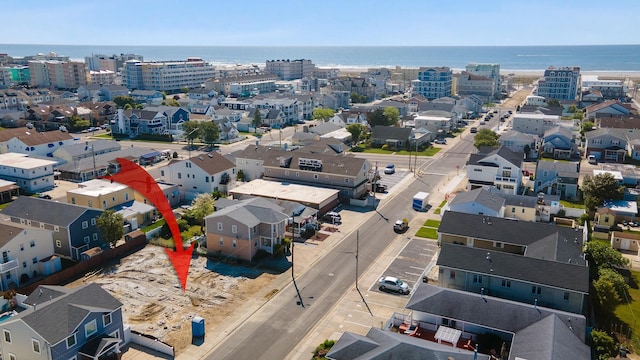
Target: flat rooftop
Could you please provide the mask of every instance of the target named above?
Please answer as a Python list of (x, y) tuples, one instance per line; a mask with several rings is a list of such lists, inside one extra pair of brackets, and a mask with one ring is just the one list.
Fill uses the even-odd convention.
[(27, 154), (13, 153), (5, 153), (0, 155), (0, 166), (4, 166), (25, 169), (29, 169), (41, 167), (46, 166), (50, 166), (52, 167), (57, 164), (57, 161), (45, 160), (46, 159), (30, 158)]
[(110, 194), (128, 188), (128, 186), (121, 184), (117, 182), (112, 182), (107, 180), (97, 179), (93, 179), (79, 184), (77, 189), (68, 190), (67, 192), (71, 194), (75, 194), (96, 197), (103, 195)]
[(302, 203), (310, 203), (321, 204), (330, 198), (338, 196), (339, 190), (316, 187), (304, 185), (294, 184), (257, 179), (235, 188), (228, 191), (233, 194), (247, 195), (295, 201)]

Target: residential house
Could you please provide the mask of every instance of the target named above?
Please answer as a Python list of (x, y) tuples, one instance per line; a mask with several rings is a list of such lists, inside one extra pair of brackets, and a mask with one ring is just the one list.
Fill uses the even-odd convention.
[[(431, 133), (437, 136), (443, 136), (450, 132), (450, 131), (454, 129), (455, 125), (453, 118), (444, 114), (433, 114), (433, 111), (427, 112), (421, 112), (413, 119), (415, 128), (425, 128)], [(431, 112), (432, 114), (426, 114)]]
[(274, 204), (247, 202), (225, 207), (205, 217), (207, 251), (211, 253), (220, 253), (226, 256), (231, 256), (244, 260), (251, 261), (260, 249), (273, 255), (276, 245), (282, 244), (290, 216), (278, 210), (278, 206)]
[(640, 137), (640, 132), (631, 130), (619, 129), (600, 128), (585, 133), (586, 140), (584, 145), (585, 149), (585, 156), (593, 155), (600, 161), (608, 161), (621, 163), (625, 161), (627, 155), (628, 137), (630, 134), (635, 139)]
[(25, 154), (8, 152), (0, 154), (0, 179), (14, 182), (24, 191), (28, 193), (34, 193), (51, 189), (55, 186), (54, 179), (54, 166), (58, 163), (54, 161), (31, 157)]
[(410, 145), (412, 130), (411, 128), (403, 128), (390, 126), (378, 125), (373, 127), (371, 139), (374, 144), (381, 146), (386, 145), (392, 149), (407, 149)]
[(0, 205), (8, 202), (19, 195), (19, 191), (20, 187), (14, 182), (0, 179)]
[(582, 247), (587, 237), (587, 229), (575, 229), (542, 223), (520, 221), (474, 214), (447, 212), (443, 217), (438, 230), (439, 241), (441, 249), (437, 264), (440, 270), (438, 278), (439, 286), (477, 293), (483, 289), (484, 294), (520, 302), (576, 313), (582, 313), (589, 290), (589, 270), (586, 263)]
[(620, 200), (606, 200), (602, 206), (602, 207), (607, 208), (615, 214), (615, 222), (621, 222), (625, 220), (636, 220), (635, 218), (638, 214), (638, 207), (636, 201)]
[(234, 163), (228, 160), (217, 152), (212, 152), (207, 154), (194, 156), (188, 159), (182, 160), (172, 159), (167, 166), (160, 167), (160, 181), (167, 182), (173, 184), (179, 184), (182, 188), (185, 200), (190, 201), (194, 199), (199, 193), (210, 193), (218, 191), (225, 193), (233, 186), (236, 176), (236, 169)]
[(11, 223), (0, 224), (0, 253), (2, 257), (0, 265), (0, 291), (6, 291), (20, 286), (40, 276), (47, 276), (61, 270), (61, 259), (54, 255), (53, 240), (53, 235), (51, 230), (33, 228)]
[(115, 97), (120, 96), (129, 96), (129, 89), (124, 86), (120, 85), (112, 84), (106, 84), (101, 88), (100, 93), (101, 97), (101, 101), (113, 101)]
[(536, 168), (534, 193), (542, 193), (560, 195), (562, 199), (578, 199), (578, 181), (580, 173), (580, 162), (548, 161), (540, 159), (537, 163)]
[(243, 178), (242, 181), (249, 181), (261, 178), (265, 175), (264, 165), (266, 160), (276, 157), (282, 156), (287, 154), (285, 148), (259, 145), (248, 146), (244, 149), (231, 154), (230, 156), (235, 162), (236, 170), (238, 174), (243, 174)]
[(545, 132), (542, 138), (542, 143), (541, 147), (543, 154), (552, 154), (554, 159), (570, 160), (575, 154), (578, 154), (578, 147), (575, 141), (575, 136), (571, 130), (563, 126), (557, 126), (546, 131)]
[(91, 117), (93, 125), (106, 124), (110, 124), (111, 121), (116, 113), (116, 108), (115, 103), (111, 102), (99, 102), (95, 103), (87, 102), (83, 102), (79, 104), (79, 107), (83, 107), (91, 111)]
[(102, 210), (89, 208), (55, 201), (24, 196), (20, 196), (6, 207), (1, 214), (12, 222), (53, 231), (54, 250), (55, 254), (78, 261), (82, 252), (94, 247), (105, 246), (102, 233), (97, 226), (97, 218), (102, 214)]
[(631, 251), (637, 254), (640, 249), (640, 235), (634, 232), (615, 231), (611, 231), (610, 244), (614, 249), (625, 251)]
[(532, 113), (521, 113), (513, 114), (512, 121), (512, 129), (527, 134), (535, 135), (542, 137), (547, 130), (554, 128), (559, 125), (560, 120), (560, 116), (556, 115), (548, 115)]
[(612, 116), (610, 115), (596, 116), (594, 124), (596, 128), (605, 128), (632, 129), (640, 129), (640, 117), (632, 114), (627, 116)]
[(122, 313), (122, 303), (94, 282), (80, 287), (70, 288), (59, 286), (41, 285), (23, 301), (23, 305), (28, 308), (0, 323), (0, 329), (3, 334), (1, 352), (4, 359), (60, 360), (77, 359), (110, 359), (119, 357), (120, 348), (123, 344), (124, 332)]
[(452, 70), (448, 67), (421, 67), (418, 72), (418, 79), (410, 81), (414, 92), (430, 100), (436, 99), (438, 98), (451, 96), (452, 92)]
[(141, 202), (132, 200), (121, 204), (113, 208), (116, 214), (120, 214), (123, 218), (125, 234), (135, 230), (141, 227), (150, 225), (153, 221), (156, 214), (156, 209), (154, 206)]
[(453, 200), (449, 201), (443, 208), (443, 213), (447, 211), (462, 212), (462, 213), (486, 215), (497, 217), (504, 217), (505, 198), (499, 193), (493, 193), (483, 188), (478, 188), (470, 191), (457, 193)]
[(101, 91), (102, 85), (98, 83), (92, 84), (87, 84), (79, 86), (76, 90), (79, 101), (97, 102), (101, 101)]
[(93, 179), (108, 174), (114, 174), (120, 171), (120, 165), (116, 158), (124, 158), (140, 165), (142, 156), (149, 153), (149, 150), (144, 148), (126, 147), (120, 150), (83, 158), (81, 157), (72, 162), (68, 162), (58, 166), (56, 170), (59, 172), (59, 178), (64, 180), (76, 182), (81, 182)]
[(375, 95), (376, 89), (374, 85), (369, 83), (366, 78), (350, 77), (339, 77), (339, 78), (330, 80), (330, 85), (331, 89), (335, 92), (348, 92), (349, 94), (354, 93), (365, 97), (367, 101), (372, 101), (375, 99)]
[(114, 208), (124, 203), (134, 200), (134, 190), (126, 185), (101, 179), (93, 179), (78, 184), (78, 189), (67, 190), (66, 199), (67, 203), (92, 208), (96, 208), (105, 210)]
[(343, 129), (344, 128), (332, 122), (324, 122), (308, 129), (308, 132), (319, 136), (324, 136), (339, 130)]
[(157, 112), (163, 115), (168, 119), (167, 130), (173, 132), (182, 131), (182, 123), (190, 121), (190, 113), (185, 109), (181, 107), (167, 106), (145, 106), (144, 110), (149, 111)]
[(518, 194), (522, 183), (522, 166), (524, 154), (520, 152), (513, 152), (504, 146), (500, 146), (502, 147), (487, 154), (471, 154), (467, 164), (467, 175), (469, 183), (468, 191), (481, 187), (485, 188), (494, 187), (507, 194)]
[(0, 126), (7, 128), (12, 128), (21, 127), (25, 126), (27, 122), (25, 119), (24, 112), (18, 110), (4, 109), (0, 108)]
[(300, 105), (297, 99), (285, 98), (274, 96), (268, 96), (265, 95), (261, 96), (257, 96), (253, 98), (252, 107), (263, 110), (279, 110), (283, 113), (280, 114), (285, 124), (290, 125), (294, 124), (301, 120), (300, 111)]
[(456, 87), (458, 95), (476, 95), (488, 100), (494, 98), (496, 94), (495, 91), (495, 81), (488, 77), (474, 74), (463, 71), (457, 78)]
[(599, 92), (604, 99), (622, 99), (626, 98), (628, 89), (623, 80), (600, 79), (596, 76), (583, 75), (582, 80), (582, 87), (587, 89), (591, 92)]
[(601, 103), (605, 101), (603, 96), (601, 92), (598, 90), (584, 90), (586, 91), (582, 91), (581, 98), (581, 108), (585, 108), (589, 106), (597, 103)]
[(7, 129), (0, 131), (0, 153), (6, 153), (11, 152), (39, 156), (46, 156), (51, 157), (54, 151), (63, 146), (73, 144), (75, 141), (73, 136), (67, 132), (58, 130), (41, 132), (26, 127), (24, 128)]
[(121, 150), (121, 146), (119, 142), (112, 140), (97, 140), (89, 142), (71, 144), (62, 146), (53, 152), (53, 157), (59, 159), (64, 160), (65, 163), (74, 162), (80, 159), (89, 158), (96, 156)]
[(128, 110), (118, 109), (117, 122), (112, 128), (113, 133), (126, 134), (133, 137), (143, 134), (166, 134), (170, 129), (169, 119), (166, 114), (158, 111), (154, 111), (135, 109)]
[(130, 94), (131, 97), (139, 103), (147, 103), (155, 105), (160, 105), (163, 100), (163, 95), (160, 91), (154, 90), (133, 90)]
[(630, 107), (628, 105), (624, 104), (618, 100), (609, 100), (604, 102), (595, 104), (589, 106), (584, 109), (585, 114), (585, 119), (595, 119), (598, 115), (602, 116), (604, 114), (611, 116), (626, 116), (630, 115), (631, 111)]
[(537, 157), (536, 146), (535, 147), (537, 137), (529, 134), (525, 134), (515, 130), (511, 130), (502, 133), (499, 138), (498, 141), (500, 145), (506, 147), (510, 150), (516, 152), (522, 152), (526, 158), (533, 158)]

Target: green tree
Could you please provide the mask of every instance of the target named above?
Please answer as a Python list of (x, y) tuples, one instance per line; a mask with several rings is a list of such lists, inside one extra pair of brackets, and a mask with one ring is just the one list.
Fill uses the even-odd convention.
[(202, 141), (211, 149), (219, 138), (220, 133), (220, 129), (218, 125), (211, 121), (210, 121), (200, 123), (200, 130)]
[(365, 132), (366, 128), (362, 124), (356, 123), (355, 124), (351, 124), (346, 126), (346, 130), (352, 135), (352, 141), (356, 144), (359, 140), (361, 135)]
[(606, 268), (623, 267), (629, 265), (629, 260), (623, 256), (620, 252), (614, 249), (606, 243), (591, 241), (587, 243), (587, 248), (585, 252), (590, 263), (598, 269)]
[(69, 130), (73, 132), (76, 131), (86, 128), (90, 126), (90, 124), (89, 120), (86, 120), (77, 115), (73, 115), (68, 118), (68, 122)]
[(359, 94), (355, 92), (351, 92), (350, 95), (350, 99), (351, 103), (363, 103), (367, 102), (367, 97), (364, 95)]
[(547, 105), (550, 107), (559, 107), (561, 106), (560, 102), (556, 99), (551, 99), (547, 100)]
[(380, 125), (386, 126), (387, 124), (387, 120), (383, 109), (377, 109), (367, 114), (367, 120), (371, 127), (374, 127)]
[(578, 108), (575, 104), (571, 104), (573, 105), (570, 105), (569, 110), (570, 113), (577, 113), (575, 112), (579, 109)]
[(113, 210), (105, 210), (97, 219), (96, 223), (103, 236), (104, 241), (111, 247), (115, 247), (117, 241), (123, 237), (124, 233), (124, 227), (123, 229), (124, 220), (122, 214), (117, 213)]
[(208, 215), (214, 212), (214, 205), (215, 201), (213, 197), (210, 193), (201, 193), (192, 201), (191, 205), (191, 209), (192, 213), (196, 220), (200, 223), (201, 227), (201, 231), (204, 232), (204, 218)]
[(162, 105), (176, 107), (180, 107), (180, 103), (177, 100), (173, 99), (167, 99), (163, 101), (162, 100)]
[(598, 281), (603, 280), (611, 282), (616, 292), (621, 299), (625, 298), (628, 295), (629, 287), (624, 278), (619, 272), (614, 269), (608, 268), (599, 268), (598, 272), (599, 274)]
[(479, 130), (476, 134), (474, 138), (474, 144), (476, 147), (487, 146), (498, 146), (499, 144), (498, 139), (499, 135), (492, 130), (485, 128)]
[(137, 103), (136, 100), (129, 96), (123, 96), (122, 95), (114, 97), (113, 102), (116, 104), (117, 108), (124, 108), (125, 104), (129, 104), (132, 108), (136, 108)]
[(530, 145), (526, 144), (523, 148), (525, 158), (528, 159), (530, 155), (531, 148)]
[(594, 176), (586, 175), (582, 185), (582, 193), (583, 191), (585, 205), (588, 210), (593, 212), (607, 200), (621, 200), (624, 194), (625, 188), (619, 184), (617, 180), (609, 173), (605, 173)]
[(259, 109), (256, 108), (254, 112), (254, 116), (251, 124), (254, 128), (255, 133), (257, 133), (257, 128), (261, 126), (262, 124), (262, 117)]
[(194, 121), (187, 121), (182, 124), (182, 129), (184, 133), (184, 138), (187, 140), (188, 144), (188, 148), (192, 148), (193, 146), (194, 140), (199, 138), (200, 136), (200, 124)]
[(133, 109), (132, 105), (128, 103), (127, 103), (123, 106), (123, 110), (129, 110)]
[(315, 120), (319, 120), (326, 121), (333, 117), (335, 113), (335, 111), (331, 109), (327, 108), (318, 108), (313, 110), (313, 119)]
[(583, 120), (584, 116), (584, 114), (582, 110), (577, 110), (577, 111), (573, 113), (573, 119)]
[(190, 91), (189, 87), (188, 87), (184, 86), (186, 87), (181, 87), (180, 91), (183, 93), (185, 93), (185, 94), (189, 92)]
[(395, 126), (399, 120), (400, 116), (399, 115), (399, 111), (397, 108), (393, 107), (386, 107), (384, 110), (384, 114), (386, 119), (387, 125), (391, 126)]
[(240, 169), (240, 170), (237, 171), (236, 179), (239, 181), (245, 181), (245, 175), (244, 171)]
[(598, 360), (607, 360), (613, 356), (615, 356), (617, 349), (615, 339), (606, 332), (602, 330), (594, 329), (591, 332), (591, 336), (593, 344), (594, 349)]
[(582, 127), (581, 129), (583, 134), (586, 132), (590, 131), (593, 129), (594, 125), (594, 123), (589, 121), (585, 121), (587, 122), (583, 122)]

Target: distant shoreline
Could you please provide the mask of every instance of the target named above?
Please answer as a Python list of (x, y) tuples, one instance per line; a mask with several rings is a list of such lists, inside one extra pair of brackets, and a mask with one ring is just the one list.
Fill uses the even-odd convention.
[[(580, 74), (582, 75), (597, 76), (601, 79), (625, 79), (640, 80), (640, 71), (618, 71), (599, 70), (595, 71), (581, 71)], [(504, 69), (500, 70), (501, 75), (505, 76), (512, 74), (516, 77), (543, 77), (545, 69), (537, 70)], [(358, 68), (352, 67), (348, 68), (339, 68), (341, 75), (358, 75), (363, 72), (366, 72), (368, 68)], [(458, 74), (465, 70), (463, 69), (452, 69), (454, 74)], [(389, 69), (393, 69), (396, 67), (386, 67)], [(320, 66), (318, 68), (326, 68)]]

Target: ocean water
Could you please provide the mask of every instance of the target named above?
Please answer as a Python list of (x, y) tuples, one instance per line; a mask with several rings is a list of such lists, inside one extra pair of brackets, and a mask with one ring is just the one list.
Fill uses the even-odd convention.
[(307, 47), (285, 47), (173, 46), (113, 46), (69, 45), (22, 45), (0, 44), (0, 52), (16, 57), (52, 52), (70, 57), (75, 60), (81, 60), (92, 54), (110, 54), (131, 53), (143, 55), (145, 60), (184, 60), (188, 57), (198, 57), (215, 64), (253, 64), (264, 65), (267, 60), (290, 59), (310, 59), (316, 66), (344, 68), (446, 66), (456, 69), (463, 69), (469, 63), (489, 63), (500, 64), (502, 70), (542, 70), (552, 66), (578, 66), (584, 71), (640, 72), (640, 45), (551, 46), (501, 46), (497, 47), (479, 46), (426, 46), (412, 47), (408, 46), (396, 47), (387, 46), (375, 47), (333, 47), (329, 46)]

